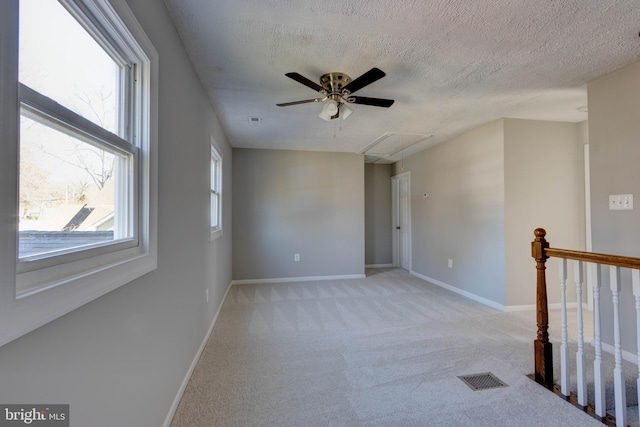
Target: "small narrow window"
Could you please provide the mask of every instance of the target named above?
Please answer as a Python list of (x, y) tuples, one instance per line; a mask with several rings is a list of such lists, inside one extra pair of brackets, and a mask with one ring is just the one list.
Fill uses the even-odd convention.
[(222, 158), (219, 151), (216, 146), (215, 142), (212, 138), (210, 165), (210, 240), (214, 240), (222, 234), (222, 178)]

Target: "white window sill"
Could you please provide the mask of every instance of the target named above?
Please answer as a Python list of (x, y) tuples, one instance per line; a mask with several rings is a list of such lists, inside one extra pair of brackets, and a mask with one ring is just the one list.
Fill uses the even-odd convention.
[(221, 228), (218, 229), (212, 229), (211, 228), (209, 241), (212, 242), (222, 236), (223, 232)]
[(52, 282), (46, 286), (42, 287), (36, 292), (22, 296), (6, 306), (0, 315), (0, 324), (7, 327), (0, 328), (0, 346), (5, 344), (113, 290), (155, 269), (157, 265), (155, 253), (143, 253), (134, 258), (123, 260), (72, 276), (57, 282)]

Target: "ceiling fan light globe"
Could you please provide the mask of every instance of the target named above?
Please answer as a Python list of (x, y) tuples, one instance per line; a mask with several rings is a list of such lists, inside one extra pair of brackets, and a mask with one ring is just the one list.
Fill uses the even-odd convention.
[(341, 108), (341, 116), (343, 120), (345, 120), (352, 114), (354, 110), (347, 106), (348, 105), (343, 105), (339, 108)]
[(327, 114), (326, 115), (323, 109), (319, 115), (320, 118), (326, 121), (330, 121), (332, 116)]
[(338, 110), (338, 106), (336, 101), (332, 100), (330, 100), (325, 104), (324, 108), (328, 114), (333, 115), (337, 114)]
[(322, 111), (319, 115), (320, 118), (326, 121), (330, 121), (334, 115), (335, 116), (338, 112), (338, 106), (336, 101), (332, 100), (331, 100), (324, 104)]

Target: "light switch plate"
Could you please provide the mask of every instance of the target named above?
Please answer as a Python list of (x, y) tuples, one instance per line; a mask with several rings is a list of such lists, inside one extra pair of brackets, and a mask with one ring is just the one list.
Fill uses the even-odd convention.
[(633, 210), (633, 194), (620, 194), (618, 195), (609, 195), (609, 210)]

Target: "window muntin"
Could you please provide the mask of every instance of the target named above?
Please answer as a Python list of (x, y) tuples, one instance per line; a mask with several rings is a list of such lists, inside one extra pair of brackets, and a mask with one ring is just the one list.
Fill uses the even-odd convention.
[[(135, 120), (141, 117), (136, 111), (134, 81), (135, 62), (125, 67), (112, 58), (119, 57), (117, 46), (108, 45), (104, 36), (99, 44), (88, 29), (91, 21), (80, 13), (81, 9), (69, 2), (66, 8), (54, 0), (21, 0), (20, 5), (19, 58), (21, 115), (20, 134), (20, 187), (18, 249), (18, 271), (27, 271), (51, 265), (51, 262), (33, 262), (48, 257), (58, 257), (60, 263), (78, 259), (67, 254), (122, 241), (130, 241), (129, 247), (137, 244), (137, 193), (134, 188), (138, 174), (137, 147), (130, 142), (129, 130), (137, 127)], [(43, 176), (47, 177), (48, 186), (33, 194), (32, 182)], [(86, 251), (85, 257), (96, 256), (96, 251)], [(65, 188), (63, 198), (59, 187), (64, 182)], [(73, 193), (79, 193), (74, 204)], [(95, 186), (96, 191), (85, 191)], [(30, 265), (20, 265), (28, 260)]]
[(222, 230), (222, 223), (221, 219), (222, 213), (221, 209), (222, 205), (221, 195), (222, 189), (222, 158), (212, 139), (210, 163), (210, 220), (211, 240), (219, 236)]

